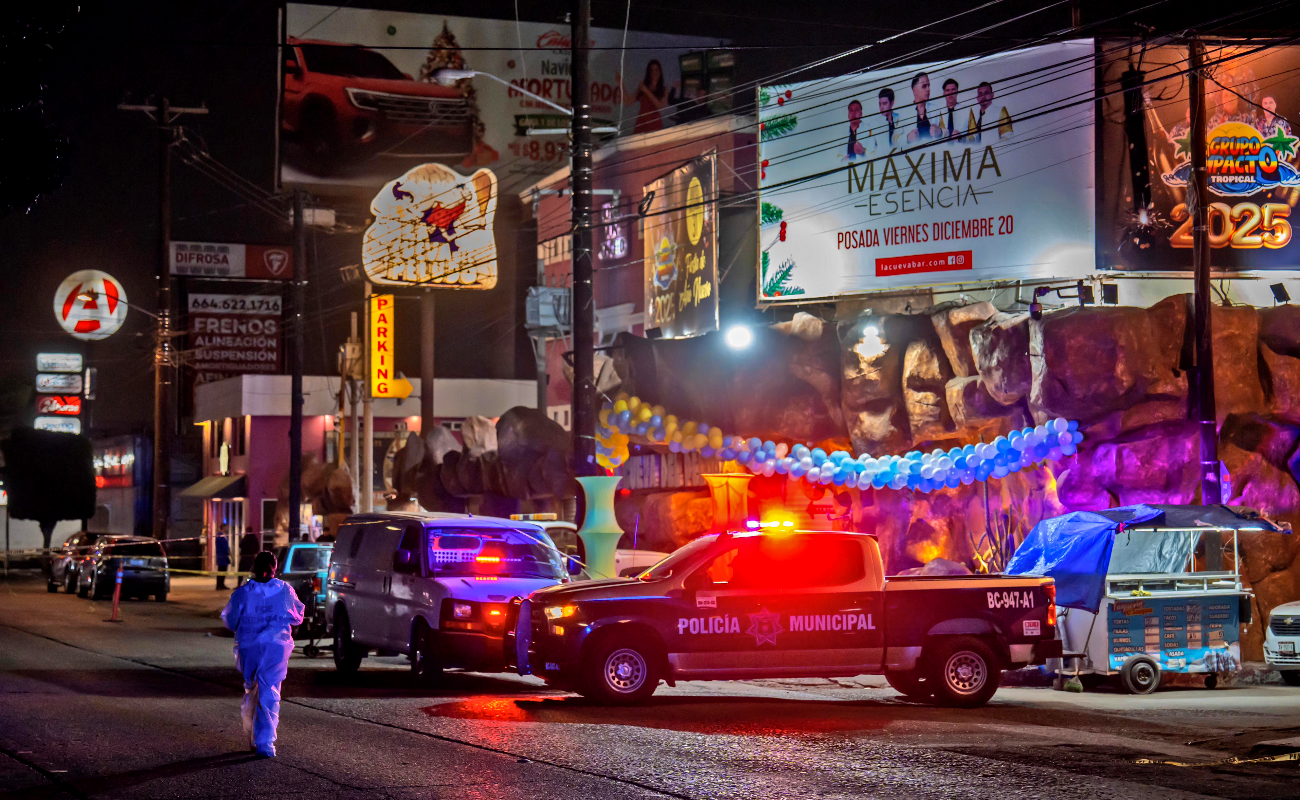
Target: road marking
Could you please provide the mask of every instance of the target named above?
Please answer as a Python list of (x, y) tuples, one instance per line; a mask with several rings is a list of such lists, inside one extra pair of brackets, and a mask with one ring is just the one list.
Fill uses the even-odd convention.
[(1216, 761), (1197, 763), (1189, 763), (1156, 759), (1139, 759), (1134, 762), (1140, 765), (1165, 765), (1192, 768), (1226, 765), (1236, 765), (1258, 763), (1268, 763), (1300, 761), (1300, 752), (1292, 752), (1283, 754), (1253, 758), (1244, 758), (1234, 757)]

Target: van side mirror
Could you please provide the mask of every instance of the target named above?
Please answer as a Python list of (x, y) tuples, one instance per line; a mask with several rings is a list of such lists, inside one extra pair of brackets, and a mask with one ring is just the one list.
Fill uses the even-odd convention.
[(399, 549), (394, 553), (393, 562), (393, 571), (405, 574), (412, 574), (417, 571), (417, 567), (415, 559), (411, 551), (403, 549)]
[(582, 567), (577, 558), (571, 557), (566, 557), (568, 575), (576, 576), (582, 573)]

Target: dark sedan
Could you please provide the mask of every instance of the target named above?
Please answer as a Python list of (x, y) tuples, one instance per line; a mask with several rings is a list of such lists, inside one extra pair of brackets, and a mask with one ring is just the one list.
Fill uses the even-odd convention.
[(119, 567), (122, 574), (121, 597), (151, 597), (160, 602), (165, 601), (170, 587), (167, 557), (158, 540), (144, 537), (102, 537), (94, 546), (91, 555), (83, 562), (79, 571), (78, 596), (102, 599), (112, 596)]

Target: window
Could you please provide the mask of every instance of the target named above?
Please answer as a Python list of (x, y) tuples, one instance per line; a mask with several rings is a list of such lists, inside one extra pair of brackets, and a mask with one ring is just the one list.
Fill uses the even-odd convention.
[(313, 72), (348, 77), (384, 79), (393, 80), (405, 80), (406, 76), (380, 53), (358, 47), (333, 45), (311, 45), (305, 44), (300, 47), (306, 63), (306, 68)]
[(412, 523), (407, 525), (398, 547), (399, 550), (407, 550), (417, 557), (421, 550), (421, 542), (423, 529), (422, 525), (416, 523)]
[(261, 504), (261, 528), (262, 532), (269, 531), (275, 530), (275, 519), (277, 503), (277, 499), (267, 498), (263, 498)]
[(320, 572), (328, 569), (332, 549), (325, 547), (296, 546), (289, 552), (289, 563), (284, 566), (283, 572)]
[(866, 574), (861, 544), (855, 540), (826, 535), (809, 536), (765, 536), (740, 543), (737, 547), (719, 555), (705, 568), (708, 578), (715, 584), (740, 589), (793, 589), (844, 586), (861, 580)]
[(438, 575), (462, 575), (561, 578), (565, 576), (565, 559), (546, 534), (539, 531), (486, 528), (462, 528), (440, 527), (430, 530), (428, 549), (428, 563), (430, 571)]
[(240, 416), (232, 419), (232, 424), (234, 427), (234, 444), (232, 448), (232, 455), (237, 455), (242, 456), (247, 454), (246, 447), (246, 428), (248, 416)]

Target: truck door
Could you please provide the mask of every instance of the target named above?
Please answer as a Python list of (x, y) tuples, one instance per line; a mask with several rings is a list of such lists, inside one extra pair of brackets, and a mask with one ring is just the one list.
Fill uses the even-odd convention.
[(678, 624), (678, 640), (687, 654), (678, 659), (684, 672), (694, 668), (708, 671), (780, 675), (856, 674), (878, 669), (883, 656), (882, 589), (878, 558), (869, 565), (862, 538), (817, 533), (747, 537), (705, 566), (708, 581), (693, 592), (698, 617), (708, 610), (709, 622)]

